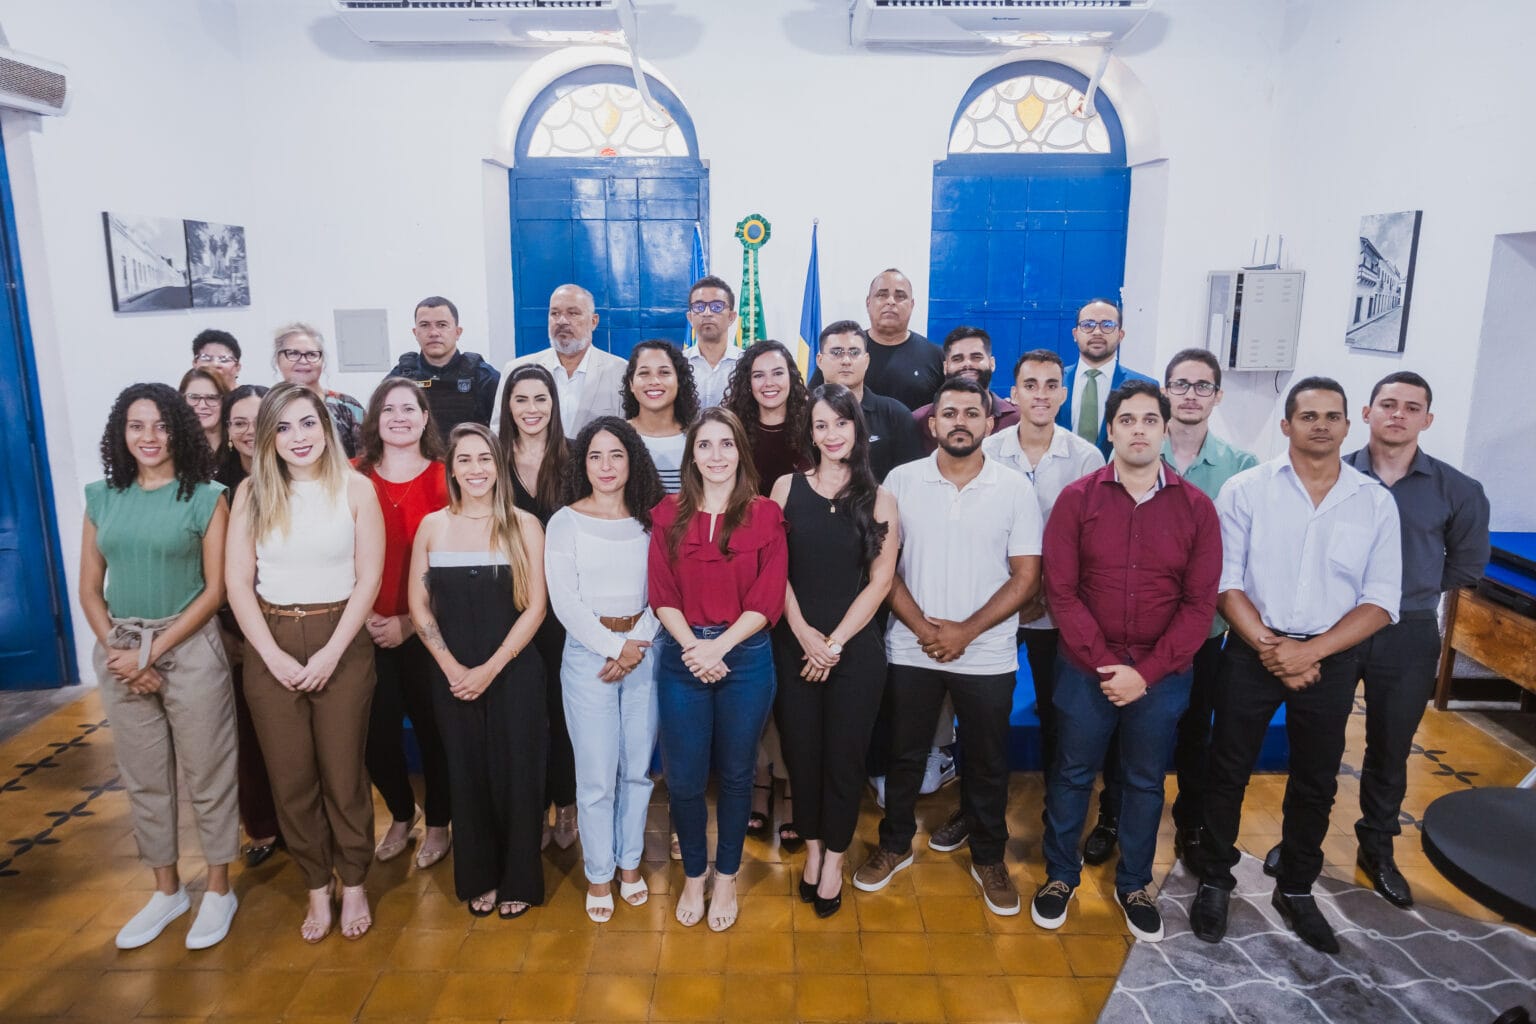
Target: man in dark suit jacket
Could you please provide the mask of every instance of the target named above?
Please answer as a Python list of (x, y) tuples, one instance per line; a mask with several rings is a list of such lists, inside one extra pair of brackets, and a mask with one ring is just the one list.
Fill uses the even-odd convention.
[(1108, 394), (1130, 379), (1158, 383), (1147, 375), (1125, 367), (1118, 361), (1118, 350), (1124, 337), (1122, 313), (1118, 304), (1111, 299), (1095, 298), (1080, 307), (1073, 333), (1080, 355), (1079, 360), (1065, 367), (1063, 374), (1068, 396), (1058, 412), (1057, 422), (1092, 443), (1108, 458), (1111, 450), (1106, 435), (1104, 412)]

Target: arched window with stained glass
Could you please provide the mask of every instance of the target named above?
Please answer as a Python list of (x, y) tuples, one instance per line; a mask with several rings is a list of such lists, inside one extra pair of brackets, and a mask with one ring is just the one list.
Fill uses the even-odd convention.
[(963, 107), (950, 135), (949, 154), (1109, 154), (1111, 143), (1104, 117), (1096, 110), (1088, 111), (1085, 94), (1062, 80), (1043, 74), (1020, 74), (987, 86)]

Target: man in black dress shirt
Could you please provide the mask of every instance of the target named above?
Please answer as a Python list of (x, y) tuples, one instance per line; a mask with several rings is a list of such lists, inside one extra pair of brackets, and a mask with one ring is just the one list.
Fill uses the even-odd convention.
[(1401, 832), (1399, 822), (1413, 737), (1435, 687), (1441, 642), (1436, 612), (1443, 592), (1478, 581), (1489, 559), (1489, 504), (1480, 483), (1420, 449), (1418, 436), (1433, 423), (1431, 385), (1415, 372), (1394, 372), (1375, 384), (1363, 416), (1371, 431), (1368, 445), (1346, 457), (1345, 462), (1385, 485), (1394, 497), (1400, 515), (1403, 552), (1401, 618), (1366, 641), (1360, 665), (1366, 700), (1366, 744), (1360, 788), (1361, 816), (1355, 826), (1359, 847), (1356, 861), (1382, 896), (1398, 907), (1412, 907), (1412, 890), (1393, 860), (1393, 838)]
[[(881, 272), (871, 283), (866, 302), (871, 327), (863, 334), (868, 355), (867, 382), (877, 393), (894, 399), (910, 411), (931, 403), (945, 375), (943, 351), (925, 337), (910, 330), (909, 325), (914, 306), (912, 284), (901, 271), (891, 268)], [(813, 388), (823, 382), (824, 368), (818, 367), (809, 384)]]
[[(920, 434), (908, 408), (899, 402), (871, 390), (866, 384), (871, 362), (870, 348), (859, 324), (848, 319), (831, 323), (821, 332), (818, 349), (818, 374), (826, 380), (847, 387), (859, 401), (870, 437), (870, 462), (875, 478), (880, 481), (895, 466), (923, 457)], [(813, 387), (822, 382), (813, 379)]]

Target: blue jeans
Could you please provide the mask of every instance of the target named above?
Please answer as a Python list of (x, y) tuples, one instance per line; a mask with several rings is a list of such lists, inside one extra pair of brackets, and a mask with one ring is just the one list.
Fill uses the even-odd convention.
[(1043, 845), (1049, 879), (1079, 885), (1081, 869), (1079, 842), (1088, 811), (1092, 786), (1117, 727), (1124, 793), (1119, 825), (1120, 858), (1116, 872), (1116, 890), (1122, 893), (1143, 889), (1151, 883), (1154, 854), (1164, 798), (1164, 779), (1178, 722), (1188, 704), (1192, 679), (1191, 669), (1153, 681), (1145, 696), (1120, 708), (1113, 705), (1101, 691), (1099, 674), (1083, 672), (1064, 658), (1057, 658), (1054, 698), (1058, 724), (1057, 755), (1048, 775)]
[[(718, 781), (716, 871), (733, 876), (739, 868), (750, 809), (757, 745), (773, 703), (776, 685), (770, 635), (765, 629), (741, 642), (724, 659), (729, 671), (718, 683), (706, 684), (696, 679), (683, 663), (681, 646), (664, 630), (657, 638), (657, 684), (661, 741), (673, 823), (677, 832), (686, 875), (691, 879), (704, 875), (708, 867), (706, 790), (712, 767)], [(724, 633), (724, 627), (694, 627), (695, 636), (709, 640)]]
[(654, 649), (647, 651), (641, 662), (618, 682), (604, 682), (597, 677), (607, 660), (567, 635), (561, 665), (561, 685), (566, 722), (574, 752), (577, 806), (585, 873), (589, 883), (610, 883), (617, 869), (637, 869), (642, 858), (647, 811), (653, 784), (647, 773), (656, 740), (658, 719)]

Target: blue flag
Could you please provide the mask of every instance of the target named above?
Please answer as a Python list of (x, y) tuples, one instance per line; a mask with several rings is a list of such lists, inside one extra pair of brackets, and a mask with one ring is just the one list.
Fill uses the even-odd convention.
[(813, 232), (803, 300), (796, 360), (803, 377), (808, 379), (814, 368), (822, 322), (817, 235), (819, 221), (813, 221)]
[[(690, 271), (690, 285), (704, 277), (707, 273), (704, 256), (701, 229), (696, 222), (693, 231)], [(698, 340), (692, 325), (690, 323), (688, 336), (691, 344), (697, 344)]]

